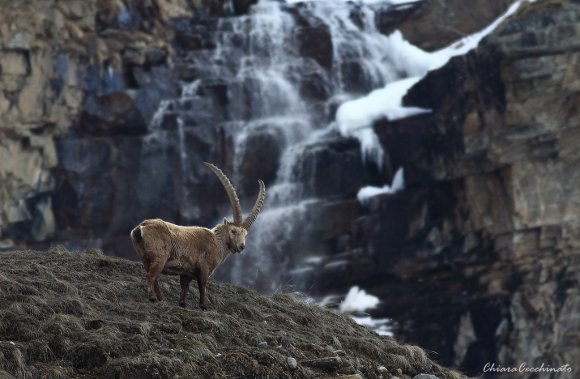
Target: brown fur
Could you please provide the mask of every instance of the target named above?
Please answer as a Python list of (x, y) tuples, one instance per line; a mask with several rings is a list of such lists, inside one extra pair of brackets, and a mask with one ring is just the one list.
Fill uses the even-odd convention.
[(263, 182), (259, 181), (260, 191), (254, 207), (246, 219), (242, 221), (241, 208), (235, 190), (225, 175), (216, 166), (205, 164), (215, 173), (226, 190), (234, 212), (234, 223), (228, 222), (225, 218), (223, 224), (216, 225), (213, 229), (195, 226), (181, 226), (158, 219), (145, 220), (135, 227), (130, 234), (133, 245), (139, 255), (147, 274), (148, 293), (149, 299), (153, 302), (162, 300), (157, 277), (162, 273), (172, 275), (180, 275), (181, 294), (179, 305), (184, 306), (190, 282), (193, 278), (197, 279), (200, 295), (199, 304), (201, 308), (205, 310), (205, 295), (207, 281), (217, 267), (226, 260), (231, 253), (240, 253), (245, 247), (245, 241), (249, 228), (260, 212), (264, 202), (265, 194), (265, 188)]
[(161, 301), (161, 296), (158, 283), (159, 274), (179, 275), (182, 289), (179, 305), (185, 306), (185, 299), (192, 279), (197, 278), (200, 294), (200, 308), (205, 309), (205, 287), (208, 279), (212, 274), (217, 266), (224, 262), (231, 253), (241, 252), (245, 246), (246, 230), (224, 220), (223, 224), (218, 225), (212, 229), (194, 226), (186, 227), (177, 225), (158, 219), (144, 221), (131, 231), (131, 238), (135, 249), (139, 255), (147, 273), (148, 294), (151, 301)]

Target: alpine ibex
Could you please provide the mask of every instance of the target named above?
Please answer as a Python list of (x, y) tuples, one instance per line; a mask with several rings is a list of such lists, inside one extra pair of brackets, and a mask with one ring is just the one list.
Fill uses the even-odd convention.
[(248, 231), (263, 207), (265, 196), (265, 186), (262, 180), (258, 180), (260, 189), (257, 199), (249, 215), (243, 221), (241, 205), (235, 190), (230, 181), (220, 169), (209, 163), (203, 163), (216, 175), (227, 192), (233, 213), (233, 222), (229, 222), (225, 217), (223, 224), (218, 224), (212, 229), (196, 226), (180, 226), (158, 219), (144, 220), (130, 232), (133, 245), (140, 257), (147, 274), (148, 294), (150, 301), (155, 302), (161, 300), (158, 278), (161, 273), (180, 276), (181, 293), (179, 302), (180, 306), (185, 307), (185, 300), (191, 280), (196, 277), (200, 295), (199, 304), (201, 309), (205, 311), (205, 302), (206, 284), (216, 267), (223, 263), (231, 253), (240, 253), (245, 247), (245, 242)]

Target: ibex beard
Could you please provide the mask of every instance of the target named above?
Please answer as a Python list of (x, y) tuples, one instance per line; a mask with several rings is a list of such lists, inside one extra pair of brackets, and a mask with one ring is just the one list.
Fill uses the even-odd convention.
[(242, 212), (240, 203), (234, 187), (224, 173), (217, 167), (209, 163), (204, 163), (218, 178), (225, 189), (231, 205), (234, 219), (232, 223), (224, 218), (224, 222), (211, 229), (197, 226), (181, 226), (158, 219), (145, 220), (135, 227), (130, 234), (133, 245), (141, 259), (147, 275), (148, 294), (150, 301), (154, 302), (162, 300), (158, 280), (160, 274), (179, 275), (180, 279), (181, 291), (179, 305), (185, 308), (185, 301), (191, 281), (196, 277), (199, 290), (199, 305), (201, 309), (205, 310), (206, 285), (214, 270), (228, 258), (230, 254), (243, 252), (245, 245), (247, 233), (263, 207), (265, 196), (265, 184), (259, 179), (259, 193), (255, 204), (247, 217), (242, 220)]

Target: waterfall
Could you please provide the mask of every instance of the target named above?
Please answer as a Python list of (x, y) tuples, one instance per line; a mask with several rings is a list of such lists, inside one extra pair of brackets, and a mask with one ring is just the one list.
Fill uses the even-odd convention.
[[(330, 138), (338, 138), (332, 112), (327, 111), (333, 106), (382, 86), (401, 77), (394, 64), (393, 52), (389, 50), (388, 37), (378, 31), (375, 25), (375, 9), (369, 6), (337, 2), (312, 2), (294, 5), (285, 5), (278, 2), (261, 1), (253, 8), (250, 15), (226, 21), (237, 39), (233, 45), (234, 35), (222, 39), (217, 51), (221, 61), (229, 62), (237, 56), (242, 57), (236, 77), (240, 80), (250, 80), (257, 84), (255, 94), (263, 100), (258, 104), (252, 102), (252, 116), (242, 124), (236, 140), (236, 157), (244, 157), (251, 133), (263, 133), (265, 129), (283, 139), (284, 143), (275, 182), (268, 186), (266, 206), (249, 235), (246, 252), (229, 261), (227, 279), (237, 283), (252, 286), (266, 292), (273, 292), (286, 285), (305, 290), (299, 282), (301, 275), (311, 275), (308, 265), (312, 257), (320, 255), (315, 228), (317, 210), (326, 200), (315, 195), (316, 167), (310, 160), (316, 159), (312, 152), (313, 147)], [(310, 106), (300, 94), (300, 73), (308, 74), (326, 88), (327, 94), (317, 106)], [(372, 130), (360, 130), (362, 159), (374, 160), (378, 167), (382, 162), (382, 151)], [(305, 55), (299, 38), (327, 38), (331, 48), (327, 53), (332, 58)], [(316, 35), (310, 36), (297, 32), (301, 27), (298, 23), (306, 23)], [(237, 175), (241, 161), (236, 161)]]
[[(256, 181), (246, 184), (246, 176), (257, 166), (271, 166), (273, 178), (267, 184), (267, 201), (248, 238), (246, 251), (227, 262), (217, 275), (233, 282), (254, 287), (265, 292), (272, 292), (289, 284), (302, 291), (301, 277), (313, 274), (310, 265), (319, 259), (323, 248), (315, 222), (329, 197), (344, 196), (340, 194), (321, 195), (321, 177), (329, 170), (340, 176), (340, 167), (326, 168), (321, 160), (328, 144), (342, 145), (347, 139), (339, 134), (334, 117), (335, 110), (342, 103), (405, 76), (397, 66), (397, 57), (388, 38), (378, 30), (375, 24), (377, 10), (384, 11), (391, 6), (389, 1), (364, 3), (314, 1), (302, 3), (260, 0), (247, 15), (220, 19), (215, 28), (215, 48), (191, 53), (189, 58), (198, 75), (194, 82), (184, 84), (181, 98), (162, 105), (153, 120), (158, 124), (172, 114), (175, 120), (182, 159), (189, 157), (184, 141), (187, 127), (205, 123), (220, 124), (230, 130), (234, 138), (233, 179), (239, 189), (242, 182), (242, 201), (251, 201), (257, 190)], [(352, 133), (360, 141), (359, 166), (361, 172), (371, 165), (381, 170), (383, 158), (382, 149), (374, 132), (367, 128)], [(219, 109), (212, 109), (208, 89), (221, 87), (224, 94)], [(265, 146), (273, 152), (268, 156), (261, 156), (259, 150)]]

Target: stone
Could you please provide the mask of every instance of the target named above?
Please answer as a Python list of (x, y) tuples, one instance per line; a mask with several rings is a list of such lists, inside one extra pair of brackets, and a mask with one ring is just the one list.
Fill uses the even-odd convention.
[(32, 228), (30, 232), (35, 241), (43, 241), (54, 234), (56, 227), (54, 215), (52, 211), (52, 207), (51, 198), (46, 198), (36, 203), (33, 218)]
[(253, 133), (249, 132), (240, 147), (243, 151), (239, 155), (238, 168), (241, 193), (253, 197), (257, 189), (257, 180), (261, 179), (268, 185), (274, 182), (279, 167), (282, 150), (285, 143), (283, 135), (275, 133), (270, 129), (262, 128)]
[(40, 51), (31, 55), (31, 74), (26, 77), (25, 83), (19, 95), (17, 104), (22, 122), (29, 123), (39, 122), (44, 113), (43, 108), (43, 101), (46, 89), (45, 85), (51, 70), (49, 67), (51, 63), (48, 53)]
[[(0, 251), (6, 251), (13, 250), (16, 246), (15, 242), (13, 240), (9, 239), (0, 239)], [(1, 234), (1, 228), (0, 230), (0, 236)]]
[(30, 213), (24, 201), (21, 200), (14, 204), (9, 204), (5, 209), (6, 219), (8, 223), (16, 223), (24, 221), (29, 220), (31, 217)]
[(331, 93), (330, 84), (329, 82), (327, 73), (317, 68), (318, 69), (313, 69), (309, 72), (301, 72), (296, 79), (300, 84), (299, 90), (301, 96), (310, 102), (323, 101), (327, 101)]
[[(310, 25), (305, 24), (297, 30), (296, 40), (299, 45), (298, 48), (302, 56), (311, 58), (317, 62), (321, 67), (327, 70), (331, 70), (333, 63), (333, 45), (329, 29), (324, 23)], [(297, 17), (300, 23), (306, 23), (306, 20), (297, 15)]]
[(287, 357), (287, 364), (289, 368), (293, 370), (297, 368), (298, 365), (296, 359), (292, 357)]
[(264, 349), (268, 348), (268, 343), (265, 341), (260, 342), (258, 343), (258, 347)]
[(34, 135), (29, 137), (30, 145), (32, 147), (38, 148), (42, 151), (43, 161), (43, 168), (48, 169), (56, 167), (58, 160), (54, 139), (50, 137), (44, 136), (36, 136)]
[(189, 5), (187, 1), (183, 0), (162, 0), (158, 3), (164, 19), (173, 19), (181, 17), (181, 18), (185, 17), (190, 18), (192, 17), (192, 10)]
[(95, 97), (90, 97), (86, 100), (84, 105), (80, 123), (87, 126), (82, 132), (94, 135), (109, 135), (113, 134), (124, 135), (122, 134), (135, 135), (144, 134), (147, 130), (147, 125), (131, 94), (127, 92), (114, 92), (106, 95)]
[(421, 374), (416, 375), (412, 378), (415, 379), (438, 379), (440, 378), (434, 375), (429, 374), (425, 374), (421, 373)]
[[(36, 191), (47, 191), (52, 189), (49, 175), (45, 176), (43, 168), (43, 156), (41, 150), (30, 145), (30, 138), (17, 139), (4, 138), (0, 144), (0, 186), (0, 204), (7, 218), (8, 225), (30, 220), (34, 216), (26, 204), (26, 199), (34, 197)], [(40, 211), (41, 215), (40, 219), (50, 223), (50, 216), (44, 206)], [(4, 226), (4, 220), (0, 217), (0, 227)], [(50, 226), (47, 231), (50, 232)]]
[[(311, 185), (304, 188), (308, 195), (315, 197), (326, 198), (336, 196), (354, 196), (363, 185), (378, 180), (372, 174), (372, 170), (366, 169), (363, 165), (359, 144), (354, 139), (332, 138), (313, 144), (306, 147), (300, 159), (297, 179), (306, 181), (306, 178), (313, 178)], [(343, 172), (349, 172), (348, 176)]]
[(33, 33), (29, 32), (16, 32), (8, 42), (8, 48), (19, 49), (26, 49), (24, 50), (30, 49), (34, 37)]
[(15, 51), (9, 51), (3, 53), (0, 57), (0, 75), (7, 75), (18, 76), (27, 75), (30, 69), (28, 61), (25, 54), (23, 52)]
[[(485, 362), (497, 362), (502, 365), (520, 361), (534, 362), (548, 355), (561, 362), (572, 361), (579, 350), (557, 336), (573, 336), (573, 330), (565, 320), (576, 317), (568, 307), (579, 300), (567, 283), (575, 282), (573, 269), (567, 269), (576, 250), (560, 230), (580, 230), (580, 204), (576, 201), (580, 178), (577, 174), (577, 137), (580, 125), (578, 112), (572, 109), (580, 81), (569, 69), (577, 67), (578, 16), (580, 7), (571, 1), (529, 5), (484, 40), (476, 51), (451, 61), (439, 70), (431, 72), (406, 95), (404, 104), (431, 108), (434, 114), (398, 122), (380, 122), (375, 127), (393, 164), (405, 163), (405, 174), (415, 172), (409, 180), (424, 189), (407, 192), (405, 212), (396, 211), (390, 199), (382, 199), (379, 207), (371, 212), (379, 218), (367, 216), (371, 230), (378, 225), (376, 237), (366, 250), (381, 251), (386, 263), (377, 265), (403, 279), (396, 284), (376, 284), (387, 297), (382, 299), (390, 304), (388, 314), (392, 316), (399, 300), (387, 293), (409, 283), (406, 278), (419, 276), (424, 283), (412, 291), (417, 297), (413, 303), (421, 305), (413, 332), (404, 327), (404, 335), (413, 335), (419, 345), (437, 351), (442, 364), (459, 366), (468, 375), (479, 375)], [(464, 265), (457, 283), (463, 289), (452, 295), (448, 293), (449, 287), (436, 289), (441, 274), (438, 256), (449, 261), (451, 265)], [(430, 331), (417, 326), (431, 318), (447, 323)], [(408, 226), (396, 233), (414, 237), (392, 240), (390, 232), (402, 223)], [(437, 293), (439, 306), (421, 295), (422, 291)], [(415, 214), (408, 220), (378, 216), (389, 214)], [(465, 291), (461, 284), (472, 279), (478, 283), (474, 288)], [(446, 339), (451, 328), (458, 334), (442, 343), (434, 341), (440, 337)], [(416, 251), (416, 258), (399, 258), (410, 251)], [(432, 230), (433, 247), (424, 246)], [(438, 280), (425, 273), (436, 269)], [(408, 323), (409, 318), (400, 314), (399, 322)], [(455, 275), (451, 270), (444, 274), (449, 279)], [(555, 293), (561, 293), (560, 301), (555, 300)], [(539, 314), (544, 315), (542, 322), (536, 321)], [(433, 224), (433, 215), (441, 221)], [(361, 235), (359, 244), (368, 239)]]
[(470, 314), (463, 315), (459, 324), (459, 331), (457, 339), (456, 338), (454, 349), (455, 361), (458, 368), (464, 360), (469, 349), (477, 340), (473, 327)]
[(0, 92), (0, 117), (1, 119), (4, 115), (9, 109), (11, 105), (10, 102), (5, 96), (3, 92)]
[(247, 14), (249, 10), (252, 5), (257, 3), (257, 0), (233, 0), (233, 6), (234, 14), (236, 15), (240, 15)]
[(84, 33), (77, 25), (77, 24), (69, 20), (65, 20), (65, 26), (70, 36), (75, 39), (80, 40), (84, 37)]
[(462, 0), (443, 0), (423, 3), (410, 12), (410, 16), (405, 17), (402, 22), (393, 22), (387, 17), (382, 17), (379, 12), (377, 27), (384, 33), (389, 34), (396, 29), (400, 30), (408, 41), (417, 46), (428, 51), (433, 51), (446, 46), (464, 36), (472, 34), (486, 27), (505, 11), (510, 4), (510, 0), (472, 0), (468, 8), (462, 6)]

